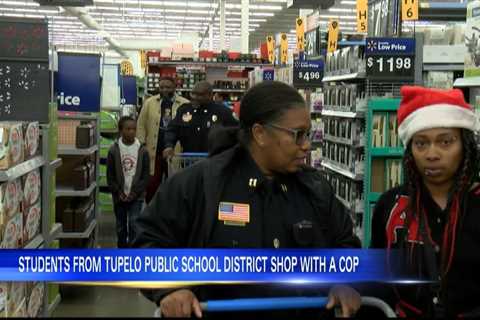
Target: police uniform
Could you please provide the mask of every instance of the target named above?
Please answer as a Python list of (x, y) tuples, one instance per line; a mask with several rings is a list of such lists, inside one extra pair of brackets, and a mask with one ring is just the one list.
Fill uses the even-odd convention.
[[(184, 170), (167, 181), (160, 189), (150, 204), (137, 220), (137, 238), (134, 246), (143, 247), (218, 248), (307, 248), (360, 247), (360, 242), (353, 232), (353, 226), (349, 215), (336, 198), (331, 187), (319, 173), (312, 169), (306, 169), (294, 174), (280, 176), (270, 180), (265, 178), (249, 153), (242, 146), (237, 146)], [(202, 287), (193, 289), (200, 301), (210, 299), (294, 295), (301, 292), (265, 286), (235, 288), (223, 287)], [(149, 298), (157, 302), (170, 291), (160, 290), (150, 294)]]
[(208, 152), (208, 135), (211, 128), (216, 125), (231, 126), (236, 126), (239, 122), (233, 117), (233, 113), (230, 109), (212, 102), (205, 106), (195, 107), (191, 104), (185, 104), (179, 108), (174, 119), (169, 124), (165, 136), (165, 148), (173, 148), (178, 140), (180, 142), (183, 152)]
[[(430, 233), (430, 237), (424, 236), (412, 229), (417, 228), (419, 222), (414, 218), (410, 223), (410, 230), (406, 230), (406, 213), (409, 203), (407, 189), (403, 186), (388, 191), (379, 199), (374, 212), (372, 224), (372, 248), (386, 248), (389, 242), (392, 248), (402, 248), (415, 243), (413, 255), (414, 261), (421, 257), (423, 262), (419, 267), (418, 263), (413, 266), (406, 264), (406, 270), (413, 267), (414, 276), (418, 276), (435, 281), (432, 285), (417, 285), (397, 288), (397, 294), (391, 293), (390, 301), (396, 308), (398, 313), (414, 317), (445, 317), (452, 318), (473, 316), (480, 317), (480, 255), (478, 251), (480, 247), (480, 185), (473, 189), (464, 197), (465, 201), (461, 205), (460, 221), (457, 226), (455, 251), (451, 267), (444, 280), (444, 289), (440, 284), (441, 276), (440, 271), (441, 247), (444, 230), (448, 221), (449, 208), (441, 209), (425, 189), (421, 201), (425, 209)], [(424, 241), (424, 237), (433, 239), (433, 243)]]

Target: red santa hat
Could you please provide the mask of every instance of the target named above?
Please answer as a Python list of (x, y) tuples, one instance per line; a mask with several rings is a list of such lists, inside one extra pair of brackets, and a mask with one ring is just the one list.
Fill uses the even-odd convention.
[(472, 131), (478, 131), (480, 127), (478, 118), (471, 106), (465, 100), (462, 91), (457, 89), (449, 90), (443, 90), (433, 89), (416, 86), (402, 86), (401, 91), (402, 99), (397, 114), (399, 136), (405, 147), (414, 134), (420, 131), (435, 128), (461, 128), (468, 129)]

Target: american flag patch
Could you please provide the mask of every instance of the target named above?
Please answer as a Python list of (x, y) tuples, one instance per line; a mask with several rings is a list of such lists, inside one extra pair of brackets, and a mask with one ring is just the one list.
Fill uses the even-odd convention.
[(225, 202), (220, 202), (219, 207), (218, 215), (218, 219), (222, 221), (230, 222), (249, 223), (249, 204), (244, 204)]

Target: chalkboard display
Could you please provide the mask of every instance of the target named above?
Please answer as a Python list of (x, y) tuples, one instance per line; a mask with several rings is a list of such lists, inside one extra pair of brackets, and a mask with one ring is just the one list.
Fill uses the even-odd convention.
[(49, 68), (48, 62), (40, 62), (0, 61), (0, 120), (10, 120), (33, 121), (48, 122), (48, 108), (50, 93)]
[(48, 61), (48, 25), (44, 20), (34, 19), (21, 19), (23, 20), (3, 18), (0, 21), (0, 59), (7, 59), (24, 60), (33, 59), (45, 61)]

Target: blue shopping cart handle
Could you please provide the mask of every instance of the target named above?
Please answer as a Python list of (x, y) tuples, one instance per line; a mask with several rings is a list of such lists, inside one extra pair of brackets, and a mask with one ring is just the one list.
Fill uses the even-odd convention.
[(325, 297), (282, 297), (280, 298), (262, 298), (242, 299), (220, 300), (212, 300), (201, 303), (202, 310), (209, 312), (240, 311), (248, 311), (271, 310), (294, 309), (319, 308), (325, 307), (329, 299)]
[(193, 153), (181, 153), (175, 154), (175, 156), (180, 157), (207, 157), (208, 155), (208, 153), (195, 153), (191, 152)]

